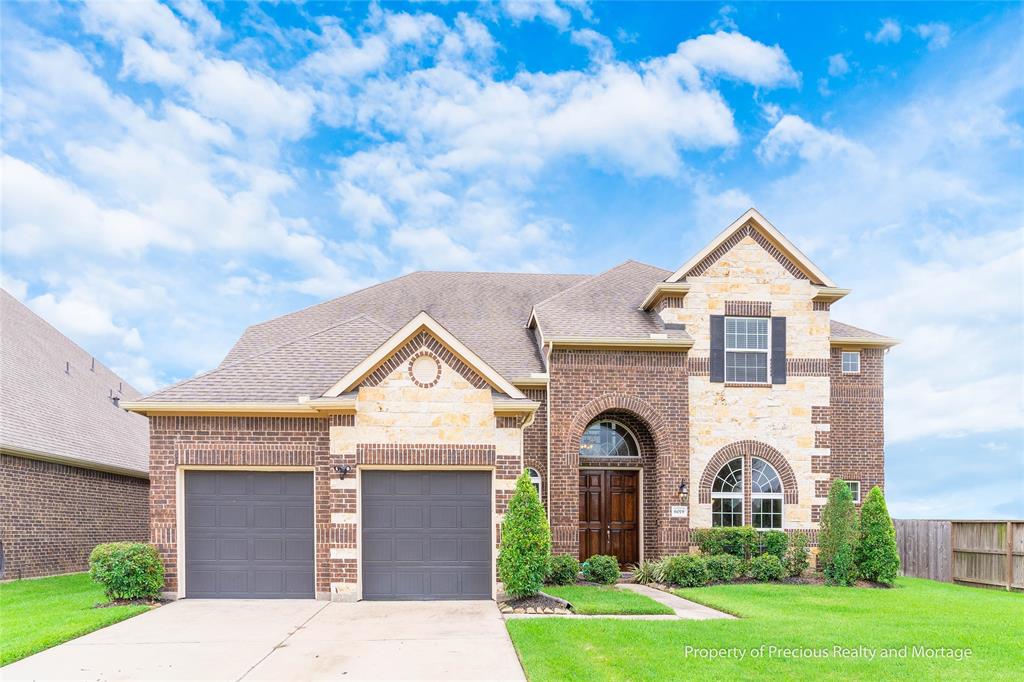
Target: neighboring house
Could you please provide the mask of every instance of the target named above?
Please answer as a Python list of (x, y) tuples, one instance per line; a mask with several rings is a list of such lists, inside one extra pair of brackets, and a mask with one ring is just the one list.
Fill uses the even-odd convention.
[(144, 541), (148, 540), (148, 420), (120, 409), (118, 401), (138, 399), (141, 394), (6, 292), (0, 289), (0, 544), (0, 577), (4, 580), (85, 571), (90, 550), (99, 543), (125, 540)]
[(151, 531), (167, 567), (167, 589), (187, 597), (284, 596), (347, 599), (493, 598), (500, 522), (517, 477), (526, 467), (547, 505), (555, 553), (616, 555), (623, 564), (689, 550), (691, 528), (745, 524), (814, 534), (831, 480), (846, 479), (862, 490), (883, 483), (883, 354), (895, 340), (830, 320), (830, 305), (850, 292), (839, 288), (757, 212), (751, 209), (675, 273), (631, 260), (597, 276), (418, 272), (251, 327), (216, 369), (124, 406), (151, 418)]

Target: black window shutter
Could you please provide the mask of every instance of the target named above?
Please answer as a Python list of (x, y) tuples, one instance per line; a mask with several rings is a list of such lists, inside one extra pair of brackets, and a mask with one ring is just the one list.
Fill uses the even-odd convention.
[(720, 315), (710, 315), (710, 381), (721, 383), (725, 381), (725, 349), (724, 326), (724, 316)]
[(772, 328), (771, 333), (771, 384), (786, 384), (786, 317), (771, 317)]

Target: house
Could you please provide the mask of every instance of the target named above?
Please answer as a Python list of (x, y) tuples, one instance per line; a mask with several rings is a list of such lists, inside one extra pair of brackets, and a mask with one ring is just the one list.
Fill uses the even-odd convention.
[(5, 291), (0, 289), (0, 579), (15, 579), (67, 573), (87, 570), (89, 552), (99, 543), (125, 540), (144, 541), (148, 540), (148, 462), (149, 440), (147, 419), (120, 409), (120, 400), (137, 400), (141, 394)]
[(815, 533), (830, 482), (839, 477), (858, 490), (883, 484), (883, 357), (896, 340), (830, 320), (830, 305), (847, 295), (755, 210), (750, 210), (674, 273), (631, 260), (595, 276), (532, 274), (417, 272), (248, 328), (216, 369), (123, 406), (151, 418), (151, 532), (167, 567), (167, 590), (179, 597), (311, 597), (339, 600), (493, 598), (500, 523), (516, 477), (526, 468), (547, 507), (555, 553), (616, 555), (623, 564), (689, 550), (691, 528), (740, 525)]

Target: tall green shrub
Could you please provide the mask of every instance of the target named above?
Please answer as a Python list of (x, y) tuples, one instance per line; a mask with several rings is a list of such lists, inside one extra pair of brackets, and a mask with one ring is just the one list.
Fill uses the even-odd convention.
[(822, 508), (819, 537), (819, 552), (818, 556), (819, 568), (823, 571), (827, 584), (838, 585), (852, 585), (856, 577), (856, 569), (854, 561), (857, 538), (857, 514), (849, 486), (844, 481), (836, 479), (831, 487), (826, 505)]
[(855, 555), (857, 569), (861, 576), (868, 580), (890, 585), (894, 583), (899, 571), (900, 561), (897, 547), (895, 529), (887, 510), (887, 506), (882, 491), (876, 485), (870, 491), (862, 506), (860, 518), (860, 533)]
[(164, 584), (164, 568), (155, 547), (144, 543), (117, 542), (97, 545), (92, 551), (89, 558), (89, 575), (95, 581), (103, 585), (107, 598), (120, 600), (153, 599), (158, 598)]
[(508, 504), (501, 530), (501, 547), (498, 559), (498, 572), (506, 593), (514, 598), (531, 596), (540, 591), (547, 572), (551, 545), (551, 535), (547, 519), (537, 493), (528, 475), (525, 471), (517, 480), (515, 491)]

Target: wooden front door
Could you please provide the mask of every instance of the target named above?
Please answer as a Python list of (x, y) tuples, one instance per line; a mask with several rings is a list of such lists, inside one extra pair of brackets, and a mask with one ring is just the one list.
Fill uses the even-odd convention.
[(613, 555), (619, 559), (620, 565), (626, 566), (639, 562), (639, 472), (635, 470), (601, 469), (582, 469), (579, 473), (579, 557), (581, 562), (596, 554)]

